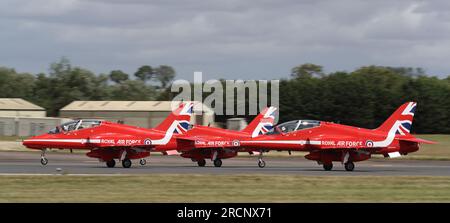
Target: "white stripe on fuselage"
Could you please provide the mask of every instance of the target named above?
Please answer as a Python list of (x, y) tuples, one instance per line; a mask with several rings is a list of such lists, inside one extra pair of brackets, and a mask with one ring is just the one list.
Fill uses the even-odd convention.
[[(76, 143), (84, 144), (87, 143), (100, 143), (102, 139), (26, 139), (28, 140), (24, 140), (24, 142), (57, 142)], [(151, 141), (153, 146), (154, 145), (164, 145), (168, 143), (172, 137), (175, 129), (176, 129), (178, 122), (179, 121), (174, 121), (166, 132), (164, 137), (160, 139), (154, 140)]]
[(156, 140), (152, 140), (152, 145), (166, 145), (170, 140), (171, 139), (178, 124), (178, 121), (173, 121), (171, 125), (166, 132), (164, 137), (161, 139)]
[(79, 143), (83, 144), (88, 143), (100, 143), (100, 139), (27, 139), (23, 141), (26, 142), (60, 142), (75, 143)]
[(390, 145), (394, 139), (396, 134), (397, 129), (398, 130), (400, 125), (404, 122), (410, 123), (411, 124), (412, 122), (408, 120), (403, 120), (405, 121), (396, 121), (392, 127), (391, 128), (387, 135), (386, 139), (385, 139), (381, 141), (374, 141), (373, 146), (374, 147), (386, 147)]
[(314, 141), (302, 140), (258, 140), (260, 141), (257, 140), (253, 141), (241, 141), (241, 143), (254, 143), (279, 144), (287, 144), (304, 145), (321, 145), (321, 141), (317, 141), (313, 140)]

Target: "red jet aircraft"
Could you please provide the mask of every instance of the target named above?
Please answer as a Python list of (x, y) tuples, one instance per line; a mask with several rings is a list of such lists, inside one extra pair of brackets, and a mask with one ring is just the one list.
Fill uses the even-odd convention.
[[(216, 167), (222, 167), (222, 159), (231, 158), (237, 156), (238, 152), (244, 152), (255, 153), (253, 149), (240, 148), (240, 141), (244, 140), (248, 140), (259, 135), (267, 133), (273, 128), (275, 118), (274, 113), (276, 109), (275, 107), (270, 107), (264, 109), (245, 129), (238, 131), (202, 126), (195, 125), (184, 135), (177, 137), (178, 150), (183, 158), (189, 158), (193, 161), (198, 163), (198, 166), (205, 166), (206, 162), (206, 159), (211, 159)], [(259, 164), (260, 166), (265, 165), (261, 158)]]
[(370, 158), (372, 154), (382, 154), (386, 157), (396, 157), (417, 151), (420, 143), (433, 143), (435, 142), (417, 138), (410, 134), (410, 131), (416, 106), (416, 102), (408, 102), (399, 107), (381, 126), (375, 129), (367, 129), (321, 121), (311, 120), (299, 120), (287, 122), (276, 126), (273, 131), (261, 136), (248, 140), (237, 142), (242, 147), (255, 149), (260, 149), (264, 151), (274, 150), (305, 151), (310, 152), (305, 157), (310, 160), (316, 161), (327, 171), (332, 169), (333, 165), (332, 161), (339, 161), (344, 164), (346, 171), (352, 171), (355, 167), (354, 162), (366, 160)]
[(45, 152), (47, 148), (90, 150), (86, 155), (93, 158), (97, 158), (102, 162), (106, 162), (107, 167), (115, 167), (115, 158), (122, 162), (123, 168), (129, 168), (132, 164), (131, 159), (140, 159), (140, 164), (145, 166), (146, 162), (145, 157), (149, 156), (151, 151), (164, 153), (168, 151), (177, 149), (177, 144), (174, 137), (183, 134), (188, 130), (189, 124), (193, 110), (193, 103), (182, 103), (179, 107), (166, 118), (163, 122), (153, 129), (149, 129), (121, 124), (98, 120), (85, 119), (75, 120), (58, 126), (47, 133), (24, 140), (23, 145), (29, 148), (42, 150), (41, 161), (41, 165), (45, 165), (49, 162), (45, 156)]

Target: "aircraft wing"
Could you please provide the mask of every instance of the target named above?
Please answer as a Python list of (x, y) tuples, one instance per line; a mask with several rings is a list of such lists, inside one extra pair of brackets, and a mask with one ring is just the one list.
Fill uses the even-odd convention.
[(177, 142), (180, 147), (183, 148), (195, 149), (208, 148), (212, 149), (217, 148), (235, 148), (240, 146), (240, 144), (238, 140), (234, 140), (230, 138), (226, 137), (220, 137), (217, 136), (213, 137), (207, 137), (209, 138), (203, 137), (177, 137)]
[(125, 134), (115, 134), (113, 135), (102, 135), (92, 136), (86, 139), (85, 142), (97, 148), (119, 147), (152, 147), (152, 143), (151, 143), (150, 139), (145, 139), (137, 138), (136, 136)]

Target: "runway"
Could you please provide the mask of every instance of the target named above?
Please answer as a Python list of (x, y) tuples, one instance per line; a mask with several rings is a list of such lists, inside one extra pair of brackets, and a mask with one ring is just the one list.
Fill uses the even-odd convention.
[(298, 156), (292, 157), (265, 157), (266, 167), (260, 169), (257, 165), (257, 157), (240, 157), (223, 160), (223, 165), (219, 168), (213, 166), (209, 159), (205, 167), (198, 167), (196, 163), (178, 156), (152, 156), (147, 158), (147, 165), (143, 166), (139, 165), (138, 160), (133, 160), (133, 166), (128, 169), (122, 168), (120, 163), (117, 163), (115, 168), (108, 168), (97, 160), (86, 157), (84, 154), (73, 154), (53, 152), (49, 152), (46, 156), (50, 162), (45, 166), (40, 165), (40, 153), (36, 152), (0, 152), (0, 175), (28, 175), (51, 174), (108, 175), (115, 174), (215, 174), (279, 174), (302, 175), (327, 176), (425, 176), (450, 176), (450, 161), (413, 160), (399, 159), (373, 159), (366, 161), (355, 163), (355, 170), (351, 172), (345, 171), (343, 165), (335, 161), (333, 171), (324, 171), (321, 166), (314, 162)]

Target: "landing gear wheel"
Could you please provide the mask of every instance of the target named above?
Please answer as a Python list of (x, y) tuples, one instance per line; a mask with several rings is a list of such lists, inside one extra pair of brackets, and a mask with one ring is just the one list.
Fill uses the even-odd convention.
[(222, 162), (221, 159), (215, 159), (217, 160), (213, 160), (215, 161), (213, 162), (215, 167), (221, 167), (222, 166)]
[(265, 166), (266, 165), (264, 160), (260, 160), (258, 161), (258, 165), (260, 168), (264, 168)]
[(345, 163), (344, 166), (346, 171), (353, 171), (355, 166), (354, 163), (349, 161), (350, 162)]
[(140, 159), (140, 161), (139, 162), (141, 166), (142, 164), (142, 166), (146, 165), (146, 160), (144, 159)]
[(48, 163), (48, 159), (44, 157), (42, 157), (40, 161), (43, 166), (47, 165)]
[(116, 162), (115, 161), (113, 158), (112, 160), (106, 161), (106, 165), (108, 168), (112, 168), (115, 167)]
[(198, 160), (197, 163), (199, 167), (204, 167), (206, 164), (206, 162), (203, 158), (202, 160)]
[(332, 170), (333, 166), (333, 164), (331, 163), (327, 164), (323, 164), (323, 167), (325, 171), (329, 171)]
[(122, 162), (123, 169), (124, 168), (130, 168), (132, 164), (131, 160), (127, 158), (128, 159), (124, 159)]

